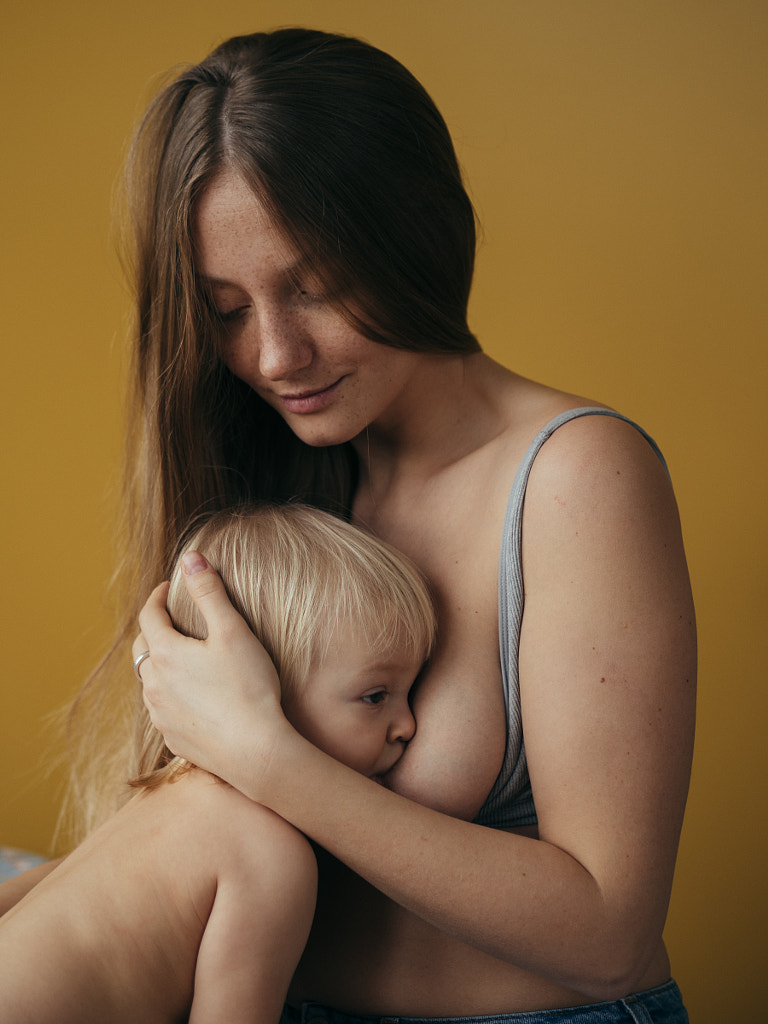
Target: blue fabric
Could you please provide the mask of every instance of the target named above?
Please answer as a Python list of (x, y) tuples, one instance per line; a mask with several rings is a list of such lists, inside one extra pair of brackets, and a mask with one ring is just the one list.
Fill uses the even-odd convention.
[(364, 1016), (350, 1015), (313, 1003), (306, 1003), (299, 1009), (286, 1006), (280, 1024), (690, 1024), (677, 984), (671, 980), (664, 985), (617, 1000), (553, 1010), (473, 1017), (439, 1018), (418, 1018), (383, 1016)]
[(0, 883), (9, 879), (37, 865), (45, 862), (46, 858), (26, 851), (11, 847), (0, 847)]

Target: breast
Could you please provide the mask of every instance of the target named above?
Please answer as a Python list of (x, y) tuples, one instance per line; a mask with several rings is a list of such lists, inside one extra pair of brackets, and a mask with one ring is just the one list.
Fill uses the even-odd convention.
[(507, 719), (502, 686), (499, 649), (498, 578), (500, 544), (507, 489), (490, 471), (494, 461), (489, 457), (470, 475), (466, 465), (415, 493), (398, 494), (394, 487), (379, 504), (356, 502), (354, 518), (412, 559), (428, 578), (437, 606), (439, 628), (436, 649), (414, 691), (413, 706), (418, 728), (405, 753), (387, 780), (391, 788), (412, 800), (455, 816), (471, 820), (482, 806), (500, 771), (506, 747)]
[(460, 605), (447, 607), (444, 599), (439, 610), (440, 634), (436, 652), (414, 691), (413, 708), (418, 728), (403, 757), (387, 779), (390, 788), (415, 801), (453, 816), (471, 820), (481, 808), (499, 773), (505, 753), (507, 728), (498, 653), (498, 628), (495, 606), (492, 614)]

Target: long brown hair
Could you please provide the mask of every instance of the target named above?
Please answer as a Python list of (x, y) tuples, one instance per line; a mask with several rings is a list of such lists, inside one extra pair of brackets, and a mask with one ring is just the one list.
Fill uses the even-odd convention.
[(123, 553), (117, 573), (117, 599), (124, 611), (114, 645), (76, 699), (70, 720), (74, 770), (70, 801), (85, 830), (116, 808), (128, 792), (124, 782), (136, 769), (135, 733), (125, 725), (141, 716), (140, 694), (131, 681), (126, 649), (136, 631), (136, 615), (153, 585), (168, 575), (179, 538), (190, 516), (248, 501), (297, 499), (348, 516), (356, 481), (356, 459), (350, 445), (311, 449), (297, 439), (279, 416), (224, 366), (218, 355), (220, 325), (196, 269), (191, 229), (197, 201), (216, 175), (228, 167), (244, 179), (302, 258), (309, 262), (342, 315), (374, 343), (426, 352), (467, 355), (480, 349), (466, 318), (475, 255), (475, 221), (446, 125), (424, 88), (397, 60), (357, 39), (302, 28), (232, 37), (197, 65), (184, 69), (156, 96), (139, 126), (127, 165), (125, 190), (130, 240), (126, 264), (136, 294), (123, 508)]

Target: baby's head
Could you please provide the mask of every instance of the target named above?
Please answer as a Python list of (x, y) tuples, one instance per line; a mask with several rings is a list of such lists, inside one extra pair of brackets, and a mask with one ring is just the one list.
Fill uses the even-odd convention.
[[(271, 656), (280, 678), (284, 710), (297, 729), (333, 756), (370, 775), (379, 775), (398, 760), (393, 753), (373, 753), (380, 740), (369, 735), (368, 752), (362, 752), (363, 733), (382, 735), (386, 718), (388, 740), (407, 740), (414, 727), (407, 704), (407, 691), (432, 647), (436, 630), (435, 609), (422, 576), (409, 561), (378, 539), (327, 513), (301, 505), (262, 505), (215, 513), (194, 525), (185, 536), (171, 578), (167, 607), (177, 630), (203, 640), (206, 635), (205, 622), (188, 595), (180, 571), (180, 556), (187, 550), (199, 550), (220, 574), (230, 599)], [(138, 784), (151, 785), (180, 767), (156, 739), (144, 746)]]

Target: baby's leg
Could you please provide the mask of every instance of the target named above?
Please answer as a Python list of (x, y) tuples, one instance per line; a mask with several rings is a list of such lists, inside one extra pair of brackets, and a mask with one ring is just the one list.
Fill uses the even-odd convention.
[[(220, 966), (221, 978), (195, 979), (198, 951), (210, 920), (212, 940), (220, 923), (226, 923), (227, 905), (244, 892), (243, 907), (255, 907), (252, 895), (272, 868), (273, 851), (267, 851), (261, 836), (271, 834), (276, 847), (284, 844), (286, 878), (295, 870), (300, 881), (296, 888), (310, 904), (294, 920), (302, 932), (305, 916), (311, 918), (314, 896), (314, 865), (308, 843), (285, 822), (203, 773), (195, 771), (177, 782), (138, 796), (93, 835), (0, 920), (0, 1018), (6, 1024), (87, 1024), (91, 1022), (162, 1024), (187, 1016), (194, 988), (232, 990), (227, 965)], [(239, 949), (234, 979), (242, 978), (251, 950)], [(250, 973), (254, 998), (262, 999), (261, 966)], [(258, 1010), (249, 1018), (246, 1006), (228, 1020), (268, 1020)], [(267, 971), (274, 987), (284, 985), (279, 973)], [(225, 940), (208, 942), (214, 953), (227, 945)], [(266, 907), (274, 887), (274, 879), (263, 893)], [(269, 870), (262, 875), (258, 861), (263, 854)], [(229, 915), (238, 926), (239, 916), (234, 908)], [(286, 948), (286, 958), (294, 957), (294, 949)]]

